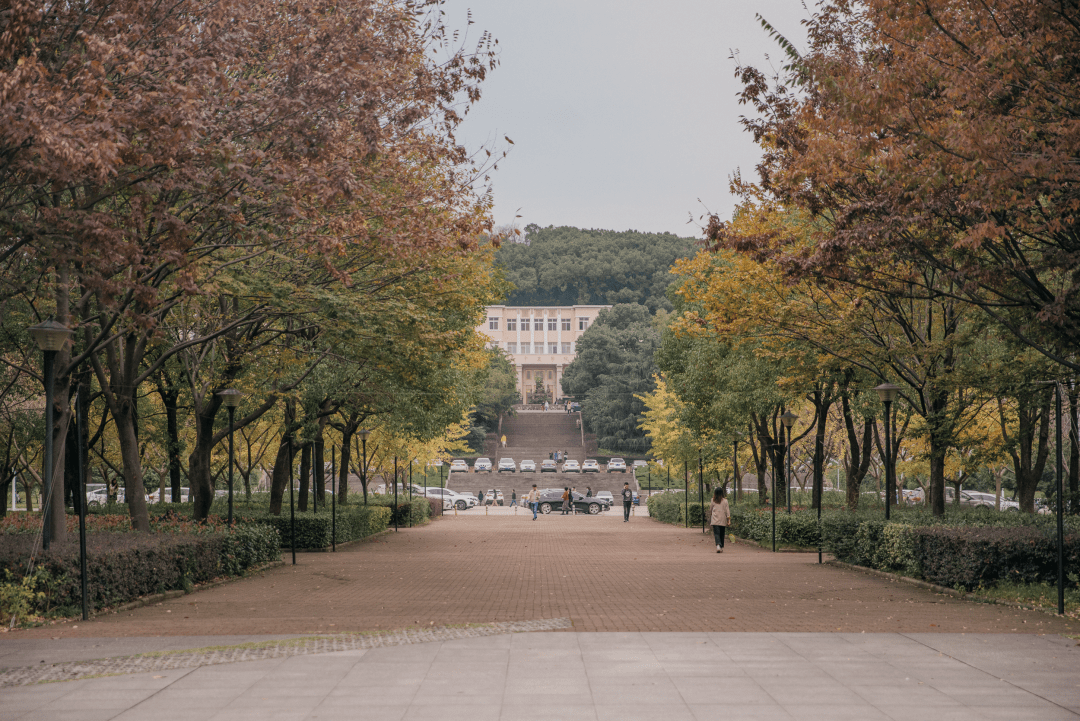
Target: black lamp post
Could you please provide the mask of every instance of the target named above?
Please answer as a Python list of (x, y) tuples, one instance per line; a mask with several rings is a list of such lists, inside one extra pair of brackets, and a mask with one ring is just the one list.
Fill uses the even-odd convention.
[(781, 417), (782, 424), (786, 429), (787, 434), (786, 443), (786, 476), (785, 481), (787, 485), (785, 491), (787, 498), (789, 516), (792, 509), (791, 500), (791, 429), (798, 416), (788, 409)]
[(367, 483), (366, 470), (367, 466), (366, 443), (371, 431), (366, 429), (360, 429), (357, 433), (360, 438), (362, 446), (361, 480), (363, 491), (364, 489), (365, 502), (366, 504), (367, 494)]
[(337, 447), (332, 442), (330, 445), (330, 549), (337, 554)]
[(740, 434), (737, 430), (733, 435), (733, 459), (734, 493), (735, 503), (739, 503), (741, 486), (741, 478), (739, 473), (738, 460), (738, 445)]
[(228, 411), (229, 419), (229, 464), (228, 487), (228, 527), (233, 527), (234, 479), (234, 418), (235, 410), (243, 394), (240, 390), (230, 388), (217, 393), (222, 399)]
[[(53, 428), (54, 423), (53, 400), (55, 373), (54, 365), (57, 352), (61, 350), (72, 334), (68, 327), (49, 319), (28, 329), (43, 353), (43, 383), (46, 398), (44, 452), (42, 480), (42, 497), (43, 527), (42, 550), (48, 550), (51, 540), (53, 507), (51, 503), (54, 459)], [(86, 504), (84, 496), (80, 505)]]
[(393, 518), (394, 516), (395, 534), (399, 529), (399, 521), (398, 517), (399, 513), (398, 500), (398, 477), (399, 473), (398, 468), (398, 457), (394, 456), (394, 509)]
[(86, 391), (89, 385), (85, 384), (80, 387), (76, 400), (76, 419), (78, 471), (80, 558), (81, 582), (82, 620), (89, 621), (88, 571), (86, 553), (86, 482), (88, 427), (88, 417)]
[(702, 533), (705, 533), (705, 514), (703, 492), (703, 464), (701, 447), (699, 449), (699, 504), (701, 511), (701, 517)]
[(885, 513), (886, 520), (890, 519), (891, 504), (894, 485), (891, 442), (891, 406), (898, 394), (899, 387), (889, 383), (883, 383), (875, 388), (885, 408), (885, 426), (884, 430), (885, 440), (885, 469), (886, 473), (885, 494), (886, 498)]

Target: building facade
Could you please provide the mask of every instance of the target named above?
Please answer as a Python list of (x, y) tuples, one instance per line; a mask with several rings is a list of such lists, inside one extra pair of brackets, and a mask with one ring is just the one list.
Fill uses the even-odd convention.
[(515, 366), (518, 389), (525, 403), (560, 400), (564, 395), (561, 384), (563, 370), (576, 358), (577, 340), (595, 320), (600, 311), (611, 306), (603, 305), (578, 305), (574, 306), (534, 307), (488, 306), (486, 322), (476, 329), (488, 337), (492, 346), (497, 346), (508, 354)]

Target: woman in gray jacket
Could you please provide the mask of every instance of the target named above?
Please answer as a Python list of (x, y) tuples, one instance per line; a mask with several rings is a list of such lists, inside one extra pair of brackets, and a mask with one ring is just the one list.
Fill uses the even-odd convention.
[(726, 527), (730, 524), (730, 511), (728, 502), (725, 496), (725, 489), (722, 485), (715, 488), (710, 506), (710, 520), (716, 544), (717, 553), (723, 553)]

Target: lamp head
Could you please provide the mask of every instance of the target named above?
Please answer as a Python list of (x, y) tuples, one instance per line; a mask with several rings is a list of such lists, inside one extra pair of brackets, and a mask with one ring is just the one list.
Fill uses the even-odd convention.
[(357, 435), (360, 437), (361, 441), (366, 442), (371, 432), (370, 430), (366, 429), (361, 429), (357, 431)]
[(224, 405), (230, 408), (236, 408), (238, 405), (243, 394), (240, 390), (230, 388), (221, 391), (217, 394), (222, 398)]
[(899, 387), (890, 383), (886, 382), (874, 388), (877, 392), (882, 403), (892, 403), (896, 398), (900, 389)]
[(53, 320), (47, 320), (28, 329), (42, 351), (59, 351), (74, 332), (65, 326)]
[(784, 426), (789, 429), (793, 426), (794, 422), (798, 419), (797, 415), (788, 410), (783, 414), (780, 418)]

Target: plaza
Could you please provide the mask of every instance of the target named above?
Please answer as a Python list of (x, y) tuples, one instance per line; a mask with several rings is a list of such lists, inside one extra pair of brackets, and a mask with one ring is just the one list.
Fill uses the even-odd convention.
[[(192, 654), (184, 668), (163, 668), (158, 654), (126, 660), (123, 675), (5, 688), (0, 695), (0, 715), (6, 719), (367, 719), (538, 719), (542, 718), (699, 719), (1066, 719), (1080, 716), (1075, 620), (1007, 606), (979, 604), (852, 570), (817, 563), (816, 554), (770, 553), (754, 545), (735, 543), (719, 555), (699, 529), (678, 528), (638, 515), (625, 525), (617, 515), (540, 517), (504, 508), (484, 515), (474, 511), (339, 548), (338, 553), (301, 553), (297, 560), (236, 581), (122, 612), (13, 632), (0, 643), (0, 666), (8, 669), (210, 647)], [(315, 635), (329, 643), (323, 653), (278, 651), (246, 661), (221, 662), (222, 652)], [(499, 631), (536, 623), (541, 631)]]

